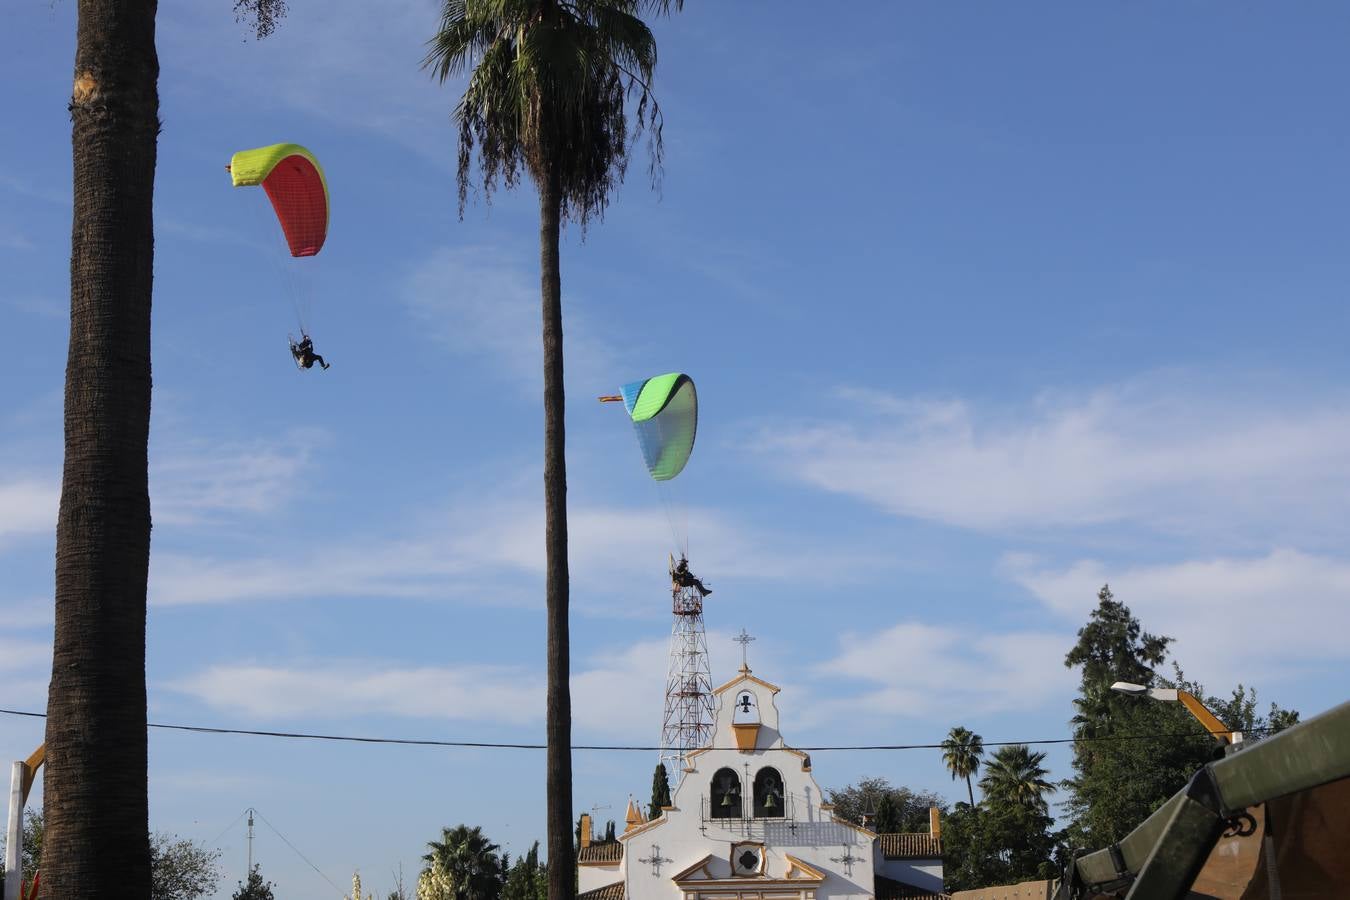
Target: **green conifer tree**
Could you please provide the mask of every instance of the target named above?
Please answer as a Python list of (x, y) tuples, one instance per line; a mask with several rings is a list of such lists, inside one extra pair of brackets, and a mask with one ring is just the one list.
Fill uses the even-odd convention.
[(652, 793), (648, 811), (648, 820), (653, 820), (660, 816), (663, 807), (671, 805), (671, 795), (668, 775), (665, 765), (658, 761), (653, 774)]

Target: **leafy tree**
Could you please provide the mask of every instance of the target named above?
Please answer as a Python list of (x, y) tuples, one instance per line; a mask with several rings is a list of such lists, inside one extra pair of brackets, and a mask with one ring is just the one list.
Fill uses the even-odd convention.
[[(31, 884), (34, 873), (40, 868), (44, 830), (42, 813), (28, 808), (24, 813), (24, 817), (20, 865), (22, 881), (26, 884)], [(5, 855), (3, 851), (6, 845), (5, 835), (0, 832), (0, 883), (3, 882), (5, 872), (4, 863)]]
[(274, 885), (269, 881), (265, 881), (260, 874), (259, 865), (254, 864), (245, 881), (238, 882), (239, 887), (232, 896), (232, 900), (275, 900), (273, 889)]
[(539, 861), (539, 845), (537, 840), (525, 855), (517, 859), (507, 871), (501, 894), (501, 900), (547, 900), (547, 870)]
[(1053, 856), (1058, 836), (1051, 830), (1052, 822), (1044, 795), (1055, 790), (1042, 764), (1046, 754), (1030, 752), (1025, 744), (1000, 747), (987, 762), (981, 784), (983, 797), (978, 805), (960, 804), (945, 818), (943, 829), (944, 877), (947, 891), (966, 890), (1054, 876)]
[(1206, 696), (1202, 686), (1188, 681), (1174, 662), (1172, 681), (1157, 675), (1172, 639), (1147, 633), (1126, 605), (1116, 600), (1106, 585), (1098, 593), (1098, 604), (1066, 657), (1066, 666), (1082, 668), (1074, 725), (1073, 777), (1061, 783), (1069, 793), (1065, 806), (1072, 820), (1063, 837), (1067, 848), (1100, 848), (1120, 840), (1189, 781), (1194, 772), (1215, 756), (1217, 743), (1181, 705), (1129, 696), (1109, 690), (1114, 681), (1186, 689), (1199, 698), (1229, 727), (1257, 734), (1297, 722), (1298, 714), (1271, 704), (1268, 716), (1256, 714), (1256, 691), (1240, 685), (1227, 700)]
[(669, 779), (665, 765), (658, 762), (653, 772), (652, 795), (648, 811), (648, 820), (653, 820), (662, 814), (663, 807), (671, 805), (671, 799)]
[(1049, 772), (1042, 765), (1046, 754), (1042, 752), (1031, 752), (1026, 744), (1000, 746), (986, 766), (986, 772), (980, 783), (988, 806), (1020, 806), (1043, 813), (1049, 813), (1045, 795), (1056, 791), (1056, 786), (1045, 778)]
[(875, 814), (879, 811), (884, 798), (889, 798), (896, 812), (894, 831), (903, 832), (927, 832), (929, 823), (929, 806), (936, 805), (943, 809), (947, 808), (945, 800), (935, 793), (925, 791), (915, 792), (905, 787), (894, 787), (885, 777), (863, 777), (856, 784), (840, 789), (826, 789), (827, 800), (834, 806), (833, 814), (861, 826), (864, 813), (870, 810)]
[(151, 836), (151, 900), (193, 900), (214, 893), (220, 878), (219, 861), (222, 853), (217, 849), (211, 849), (186, 839), (157, 832)]
[(462, 824), (451, 828), (443, 828), (441, 841), (428, 842), (429, 852), (423, 856), (429, 871), (442, 873), (448, 877), (452, 891), (451, 900), (497, 900), (502, 886), (501, 860), (497, 853), (499, 847), (488, 839), (478, 826), (471, 827)]
[(983, 751), (983, 742), (982, 737), (961, 726), (954, 726), (948, 736), (942, 743), (942, 759), (954, 779), (964, 778), (967, 784), (969, 804), (973, 807), (975, 803), (973, 796), (972, 777), (978, 773), (981, 763)]
[(976, 807), (960, 803), (943, 818), (944, 887), (949, 893), (1054, 876), (1055, 869), (1051, 861), (1057, 837), (1050, 829), (1052, 819), (1042, 811), (1015, 803), (990, 802), (987, 797)]
[[(151, 852), (151, 883), (150, 900), (192, 900), (215, 892), (220, 876), (219, 865), (220, 851), (195, 842), (157, 831), (149, 836)], [(42, 865), (45, 828), (43, 813), (27, 809), (25, 816), (22, 863), (24, 881), (31, 883), (33, 875)], [(0, 879), (3, 879), (3, 866), (0, 866)]]
[(1227, 700), (1212, 696), (1206, 697), (1203, 686), (1195, 682), (1188, 681), (1179, 667), (1173, 663), (1174, 679), (1159, 679), (1163, 685), (1186, 690), (1200, 698), (1206, 707), (1231, 729), (1243, 732), (1245, 742), (1253, 743), (1298, 723), (1300, 714), (1296, 711), (1282, 708), (1272, 702), (1267, 713), (1263, 715), (1257, 712), (1257, 690), (1239, 683)]
[[(73, 90), (68, 106), (72, 127), (73, 184), (70, 322), (64, 403), (64, 463), (56, 539), (53, 663), (48, 695), (44, 795), (48, 863), (41, 874), (44, 896), (89, 898), (150, 896), (152, 880), (148, 819), (145, 652), (147, 583), (151, 522), (148, 482), (148, 443), (151, 402), (151, 305), (153, 266), (153, 195), (159, 128), (158, 63), (155, 39), (156, 0), (78, 0)], [(275, 7), (277, 0), (249, 0), (255, 12)], [(109, 877), (109, 860), (116, 860), (117, 877)]]
[(883, 795), (876, 808), (876, 813), (872, 830), (879, 834), (896, 833), (901, 830), (900, 812), (892, 795), (888, 793)]
[(546, 783), (547, 854), (551, 900), (568, 900), (575, 894), (575, 852), (567, 840), (572, 812), (571, 788), (567, 538), (562, 316), (559, 247), (562, 222), (572, 219), (584, 227), (591, 217), (602, 215), (612, 191), (623, 178), (629, 154), (629, 98), (636, 93), (635, 133), (649, 127), (653, 176), (659, 168), (662, 121), (650, 91), (656, 63), (656, 42), (641, 14), (665, 15), (680, 7), (681, 0), (519, 0), (444, 0), (441, 23), (424, 64), (443, 82), (470, 69), (466, 90), (457, 104), (459, 202), (462, 215), (470, 182), (475, 146), (484, 192), (488, 197), (499, 182), (513, 188), (523, 171), (534, 182), (539, 198), (542, 329), (544, 374), (544, 466), (547, 630)]

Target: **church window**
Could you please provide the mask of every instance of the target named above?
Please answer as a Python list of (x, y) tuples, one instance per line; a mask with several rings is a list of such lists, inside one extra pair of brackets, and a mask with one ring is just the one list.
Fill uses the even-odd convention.
[(711, 804), (711, 818), (742, 818), (742, 794), (740, 780), (735, 771), (729, 768), (721, 768), (712, 777), (710, 796)]
[(753, 812), (754, 817), (784, 817), (784, 800), (783, 781), (778, 771), (770, 766), (759, 770), (754, 779)]

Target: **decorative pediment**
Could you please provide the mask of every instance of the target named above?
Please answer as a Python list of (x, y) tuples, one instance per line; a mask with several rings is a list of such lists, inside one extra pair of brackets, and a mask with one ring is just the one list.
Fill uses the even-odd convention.
[(823, 882), (826, 877), (824, 873), (789, 854), (785, 854), (788, 865), (785, 877), (790, 880), (800, 881)]
[(678, 884), (685, 882), (714, 880), (714, 876), (709, 869), (709, 865), (714, 859), (713, 854), (708, 854), (693, 865), (672, 876), (672, 880)]

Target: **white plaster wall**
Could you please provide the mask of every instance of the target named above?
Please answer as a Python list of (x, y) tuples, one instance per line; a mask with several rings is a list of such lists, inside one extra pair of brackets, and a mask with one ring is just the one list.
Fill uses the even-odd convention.
[[(710, 854), (717, 860), (711, 868), (715, 876), (730, 877), (730, 845), (742, 841), (762, 841), (766, 848), (766, 876), (785, 878), (788, 854), (828, 875), (816, 891), (817, 900), (866, 900), (873, 897), (873, 842), (870, 834), (852, 825), (835, 821), (828, 810), (822, 809), (822, 791), (810, 772), (803, 771), (803, 756), (784, 748), (773, 690), (744, 675), (720, 691), (711, 748), (697, 753), (672, 795), (673, 809), (645, 827), (620, 837), (625, 845), (623, 870), (628, 900), (681, 900), (681, 891), (671, 878)], [(764, 766), (773, 766), (783, 778), (785, 803), (790, 801), (796, 824), (795, 831), (786, 818), (703, 821), (702, 806), (708, 802), (712, 775), (725, 766), (741, 775), (743, 806), (749, 812), (754, 774)], [(735, 694), (745, 690), (754, 692), (762, 721), (755, 750), (738, 752), (731, 727)], [(661, 857), (658, 875), (651, 864), (637, 861)], [(850, 866), (833, 860), (847, 855), (854, 857)]]
[(940, 892), (943, 884), (943, 866), (941, 860), (933, 859), (901, 860), (888, 860), (883, 857), (879, 861), (878, 873), (886, 877), (932, 891)]
[(616, 862), (611, 865), (598, 866), (594, 865), (584, 865), (578, 866), (578, 893), (582, 893), (611, 884), (622, 879), (623, 875), (620, 862)]

